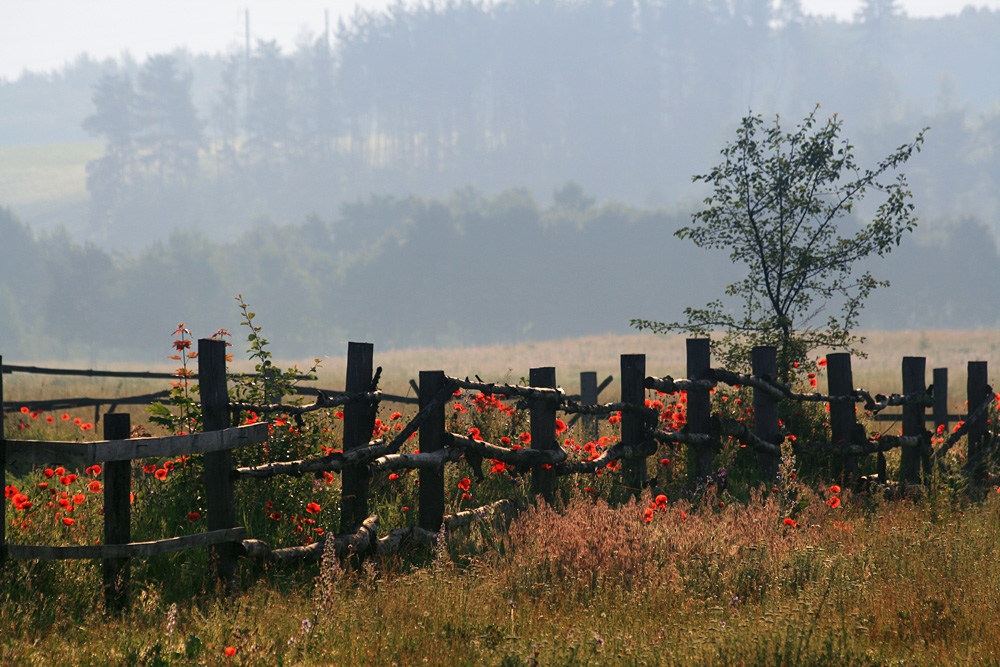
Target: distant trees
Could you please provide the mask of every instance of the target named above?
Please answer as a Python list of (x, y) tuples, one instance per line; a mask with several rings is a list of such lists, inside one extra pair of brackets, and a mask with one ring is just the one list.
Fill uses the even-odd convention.
[[(302, 41), (296, 49), (283, 51), (275, 42), (257, 41), (252, 51), (218, 58), (211, 69), (215, 95), (203, 96), (203, 129), (189, 105), (192, 85), (185, 58), (176, 54), (106, 77), (94, 89), (95, 112), (85, 127), (108, 142), (106, 158), (91, 165), (91, 186), (97, 217), (136, 221), (152, 208), (172, 205), (171, 226), (187, 226), (208, 221), (227, 234), (262, 214), (285, 221), (334, 212), (340, 204), (371, 192), (439, 196), (470, 183), (488, 192), (526, 184), (537, 197), (574, 180), (597, 197), (669, 205), (693, 195), (688, 178), (691, 164), (705, 161), (748, 106), (801, 116), (817, 101), (862, 125), (851, 128), (860, 152), (913, 123), (917, 82), (942, 66), (929, 58), (947, 35), (946, 57), (955, 76), (949, 95), (975, 96), (981, 109), (991, 104), (979, 82), (1000, 64), (1000, 47), (990, 40), (1000, 26), (1000, 12), (979, 12), (939, 21), (908, 21), (893, 0), (865, 0), (854, 24), (834, 23), (803, 14), (800, 0), (676, 1), (543, 2), (515, 0), (497, 3), (473, 1), (417, 6), (398, 3), (383, 12), (360, 12), (337, 28), (334, 36)], [(925, 202), (927, 214), (946, 212), (954, 200), (972, 194), (990, 214), (1000, 209), (988, 200), (993, 171), (979, 149), (963, 153), (973, 180), (934, 189), (949, 197)], [(990, 119), (981, 121), (958, 105), (963, 145), (990, 146)], [(201, 177), (187, 210), (177, 210), (178, 198), (158, 191), (178, 187), (194, 171)], [(122, 203), (121, 189), (134, 186), (143, 202)], [(176, 109), (181, 120), (169, 127), (157, 110)], [(195, 147), (210, 147), (213, 160), (197, 161)], [(930, 191), (918, 170), (913, 183)]]
[(108, 72), (96, 83), (93, 95), (94, 112), (82, 121), (84, 130), (105, 140), (105, 154), (87, 165), (87, 187), (91, 197), (92, 223), (106, 232), (128, 222), (123, 217), (129, 217), (125, 212), (136, 197), (152, 188), (161, 196), (168, 193), (176, 194), (176, 188), (188, 185), (199, 176), (199, 152), (202, 146), (202, 129), (191, 98), (192, 73), (180, 71), (177, 57), (172, 55), (151, 56), (138, 72), (136, 84), (127, 72)]

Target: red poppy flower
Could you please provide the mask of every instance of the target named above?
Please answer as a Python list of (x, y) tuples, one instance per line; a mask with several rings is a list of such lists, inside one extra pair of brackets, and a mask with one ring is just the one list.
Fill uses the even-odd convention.
[(40, 489), (44, 489), (48, 488), (49, 484), (48, 482), (41, 482), (36, 486)]
[(646, 508), (644, 512), (643, 519), (644, 523), (648, 523), (652, 521), (654, 514), (654, 510), (651, 508)]
[(102, 470), (101, 465), (96, 464), (86, 468), (85, 472), (89, 475), (96, 476), (100, 474)]
[(64, 476), (60, 478), (60, 482), (64, 485), (69, 485), (75, 482), (78, 477), (74, 474), (70, 474)]
[(94, 428), (94, 424), (87, 422), (89, 423), (85, 423), (80, 426), (81, 430), (85, 431), (90, 430)]
[(467, 500), (471, 500), (472, 498), (471, 494), (467, 493), (463, 493), (461, 496), (461, 500), (463, 501)]
[(787, 526), (794, 527), (792, 528), (797, 527), (797, 523), (792, 519), (790, 518), (786, 518), (783, 520), (783, 524)]
[(75, 424), (79, 426), (80, 425), (83, 423), (81, 418), (74, 418), (73, 420)]
[(51, 478), (54, 476), (55, 472), (54, 470), (50, 468), (46, 468), (43, 472), (43, 473), (47, 478)]
[(502, 436), (500, 439), (500, 443), (505, 446), (509, 446), (511, 442), (510, 438), (506, 436)]
[(556, 434), (560, 434), (566, 430), (567, 426), (563, 420), (556, 418)]
[(402, 414), (399, 412), (392, 412), (390, 416), (390, 420), (394, 421), (399, 419), (402, 418)]
[(834, 485), (829, 488), (830, 493), (835, 494), (839, 494), (841, 491), (841, 489), (838, 485)]
[(524, 432), (520, 434), (519, 438), (522, 443), (527, 444), (531, 442), (531, 437), (530, 433), (526, 432)]
[(30, 411), (28, 407), (24, 406), (23, 405), (20, 409), (20, 412), (23, 414), (28, 414)]
[(53, 423), (54, 421), (54, 417), (50, 415), (46, 417), (46, 421), (49, 423)]
[(237, 650), (236, 648), (231, 646), (227, 646), (226, 648), (225, 646), (224, 652), (227, 657), (231, 657), (236, 654)]
[(189, 523), (192, 523), (198, 520), (201, 516), (199, 512), (193, 510), (193, 512), (187, 512)]
[(398, 480), (401, 477), (396, 473), (391, 473), (388, 477), (389, 480), (392, 481)]
[(70, 526), (74, 524), (75, 523), (75, 519), (70, 517), (65, 517), (61, 520), (66, 526)]
[(827, 366), (827, 358), (825, 357), (820, 359), (817, 363), (818, 366), (823, 367)]
[(668, 458), (662, 458), (660, 461), (660, 466), (664, 467), (670, 465), (670, 459)]
[(307, 505), (306, 510), (307, 512), (315, 514), (321, 512), (321, 507), (318, 503), (312, 502)]
[(101, 491), (102, 487), (100, 481), (94, 480), (90, 482), (88, 487), (89, 491), (93, 493), (97, 493)]
[(468, 478), (462, 478), (458, 484), (458, 488), (463, 491), (469, 491), (471, 484), (471, 480)]
[(62, 476), (63, 475), (65, 475), (66, 470), (62, 467), (58, 467), (54, 470), (54, 474)]
[(838, 496), (834, 496), (827, 500), (826, 502), (827, 505), (834, 509), (838, 508), (841, 504), (841, 500)]
[(156, 478), (162, 481), (167, 478), (168, 471), (164, 468), (159, 468), (155, 471), (154, 475)]
[(63, 413), (61, 416), (62, 420), (67, 421), (70, 419), (70, 415), (67, 413)]
[(82, 494), (74, 494), (72, 498), (73, 503), (78, 505), (83, 503), (86, 497)]

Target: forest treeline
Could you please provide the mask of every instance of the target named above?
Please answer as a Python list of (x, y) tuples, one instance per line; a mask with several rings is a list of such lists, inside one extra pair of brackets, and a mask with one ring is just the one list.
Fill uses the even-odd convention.
[(804, 15), (799, 2), (696, 0), (509, 0), (500, 2), (470, 1), (418, 5), (396, 4), (385, 12), (359, 12), (328, 35), (304, 40), (290, 53), (264, 39), (225, 55), (161, 54), (140, 64), (127, 58), (100, 63), (84, 59), (51, 76), (28, 76), (1, 84), (0, 142), (45, 136), (56, 118), (105, 143), (105, 154), (88, 166), (90, 237), (136, 250), (179, 229), (198, 229), (214, 241), (235, 237), (257, 219), (292, 224), (313, 214), (333, 218), (342, 204), (370, 194), (441, 197), (468, 185), (488, 193), (526, 186), (539, 198), (572, 179), (600, 200), (616, 200), (643, 207), (689, 205), (700, 198), (689, 177), (707, 168), (746, 110), (800, 119), (818, 102), (827, 114), (839, 113), (863, 163), (910, 139), (920, 127), (932, 126), (924, 154), (907, 172), (924, 220), (974, 215), (997, 233), (1000, 125), (996, 72), (1000, 67), (1000, 12), (970, 9), (938, 19), (909, 19), (889, 0), (866, 0), (853, 23)]
[[(557, 190), (548, 204), (541, 204), (525, 189), (508, 189), (490, 197), (468, 187), (441, 198), (375, 196), (345, 205), (336, 219), (311, 218), (291, 225), (260, 223), (229, 241), (215, 242), (193, 232), (177, 232), (133, 255), (73, 241), (61, 233), (37, 235), (7, 209), (0, 209), (0, 341), (5, 361), (47, 359), (160, 361), (169, 352), (172, 331), (181, 320), (199, 337), (225, 327), (243, 341), (235, 295), (243, 294), (279, 358), (342, 356), (347, 340), (371, 341), (379, 347), (446, 346), (556, 338), (628, 331), (628, 320), (637, 316), (678, 319), (684, 307), (714, 299), (739, 273), (724, 256), (698, 251), (672, 234), (687, 218), (658, 209), (639, 209), (616, 203), (598, 204), (572, 182)], [(971, 328), (1000, 326), (993, 292), (1000, 279), (1000, 256), (993, 235), (979, 223), (965, 221), (905, 240), (899, 249), (872, 267), (877, 277), (892, 279), (892, 289), (875, 292), (861, 326), (888, 328)]]

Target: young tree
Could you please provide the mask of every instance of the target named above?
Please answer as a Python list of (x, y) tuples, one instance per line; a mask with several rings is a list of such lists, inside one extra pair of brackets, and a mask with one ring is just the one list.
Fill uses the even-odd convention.
[[(715, 349), (726, 363), (746, 366), (752, 345), (776, 345), (780, 376), (787, 380), (795, 362), (804, 363), (808, 352), (818, 347), (842, 348), (858, 354), (855, 345), (863, 340), (852, 334), (865, 301), (874, 288), (889, 284), (875, 280), (869, 271), (853, 276), (854, 263), (873, 255), (884, 256), (899, 244), (904, 233), (914, 230), (916, 222), (905, 175), (896, 172), (923, 144), (926, 128), (911, 142), (901, 146), (869, 170), (857, 167), (851, 145), (840, 137), (842, 122), (835, 115), (817, 127), (817, 106), (792, 133), (783, 133), (778, 116), (768, 125), (760, 115), (742, 118), (736, 140), (722, 149), (723, 162), (709, 172), (693, 178), (711, 185), (714, 192), (704, 200), (706, 207), (693, 216), (693, 224), (677, 230), (676, 236), (692, 240), (698, 247), (729, 250), (732, 261), (745, 265), (747, 277), (726, 287), (726, 294), (742, 303), (742, 312), (736, 315), (718, 299), (701, 308), (685, 308), (686, 322), (669, 324), (639, 319), (631, 320), (634, 327), (660, 333), (680, 331), (702, 336), (721, 328), (726, 333)], [(849, 215), (870, 190), (882, 197), (872, 220), (846, 236), (838, 232), (838, 220)], [(832, 300), (840, 310), (839, 315), (829, 315), (824, 326), (812, 325)]]

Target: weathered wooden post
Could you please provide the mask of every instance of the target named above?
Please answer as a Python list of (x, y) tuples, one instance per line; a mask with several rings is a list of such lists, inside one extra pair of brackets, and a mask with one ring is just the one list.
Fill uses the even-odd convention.
[[(835, 401), (830, 402), (830, 420), (832, 440), (835, 445), (848, 445), (853, 443), (858, 435), (858, 424), (856, 418), (856, 406), (853, 400)], [(828, 392), (831, 397), (854, 396), (853, 378), (850, 353), (842, 352), (828, 354)], [(842, 482), (854, 486), (860, 477), (859, 457), (855, 455), (843, 454), (840, 463)]]
[(968, 403), (967, 410), (967, 453), (966, 472), (975, 484), (980, 484), (985, 480), (986, 472), (984, 450), (985, 443), (984, 438), (987, 428), (988, 413), (984, 412), (975, 420), (971, 419), (973, 414), (987, 396), (992, 396), (992, 391), (988, 384), (988, 366), (986, 361), (968, 361), (967, 394)]
[[(547, 398), (533, 398), (530, 405), (530, 432), (532, 449), (551, 450), (559, 448), (559, 444), (556, 438), (556, 419), (557, 401)], [(541, 495), (547, 503), (553, 504), (555, 497), (555, 478), (554, 471), (539, 466), (532, 469), (532, 494)], [(546, 388), (556, 388), (556, 371), (554, 367), (530, 368), (529, 375), (529, 383), (531, 387)]]
[[(947, 368), (934, 368), (933, 373), (933, 402), (932, 415), (936, 434), (939, 430), (943, 434), (947, 432), (949, 424), (949, 384)], [(928, 444), (921, 451), (922, 468), (924, 476), (929, 479), (932, 472), (931, 461), (932, 445)]]
[[(207, 432), (226, 429), (230, 426), (230, 416), (226, 369), (226, 341), (217, 339), (203, 338), (198, 340), (198, 378), (202, 411), (203, 430)], [(236, 526), (232, 473), (232, 450), (225, 449), (204, 454), (204, 478), (207, 512), (207, 526), (209, 531), (232, 528)], [(235, 543), (223, 543), (212, 547), (212, 559), (217, 574), (227, 591), (232, 591), (235, 583), (236, 547)]]
[[(599, 392), (598, 393), (597, 372), (580, 372), (580, 402), (584, 405), (597, 405)], [(596, 441), (599, 437), (599, 422), (597, 416), (584, 414), (580, 416), (582, 422), (580, 439), (586, 442), (591, 442)]]
[[(366, 466), (346, 466), (342, 472), (342, 488), (340, 533), (352, 533), (367, 517), (368, 509), (368, 492), (369, 480)], [(343, 433), (343, 446), (344, 452), (368, 445), (373, 433), (375, 411), (368, 402), (348, 404), (344, 406)], [(348, 350), (345, 390), (348, 394), (370, 392), (373, 375), (373, 345), (369, 343), (350, 342)]]
[[(687, 432), (693, 434), (710, 434), (711, 398), (709, 387), (693, 387), (687, 391)], [(711, 365), (710, 339), (702, 338), (698, 339), (687, 339), (686, 343), (688, 380), (703, 380)], [(714, 460), (718, 444), (712, 443), (704, 446), (691, 445), (688, 449), (688, 462), (689, 476), (693, 478), (704, 478), (714, 474)]]
[[(753, 400), (755, 427), (755, 434), (765, 442), (779, 444), (783, 441), (780, 431), (778, 411), (778, 401), (766, 392), (754, 387)], [(752, 375), (773, 382), (777, 380), (777, 350), (775, 346), (755, 346), (751, 352)], [(776, 479), (780, 463), (780, 456), (762, 451), (757, 451), (757, 458), (760, 477), (770, 486)]]
[[(902, 361), (902, 391), (904, 395), (925, 390), (926, 359), (922, 357), (904, 357)], [(899, 475), (899, 481), (904, 485), (920, 483), (921, 457), (921, 448), (903, 446), (901, 453)], [(926, 432), (925, 423), (925, 411), (923, 405), (908, 403), (902, 407), (902, 436), (918, 436)]]
[[(444, 466), (437, 469), (419, 468), (419, 511), (418, 526), (429, 531), (437, 532), (440, 528), (443, 520), (445, 503), (444, 480)], [(445, 406), (442, 402), (419, 428), (419, 448), (422, 453), (429, 453), (442, 449), (445, 430)], [(445, 385), (445, 375), (443, 371), (419, 371), (419, 407), (422, 411), (441, 390)]]
[[(104, 484), (103, 494), (104, 504), (104, 544), (128, 544), (131, 540), (130, 520), (131, 460), (118, 461), (107, 461), (103, 462)], [(128, 558), (107, 558), (102, 560), (102, 568), (105, 608), (109, 612), (125, 611), (129, 605), (130, 566)], [(105, 440), (121, 440), (130, 438), (130, 415), (126, 413), (107, 413), (104, 418), (103, 435)]]
[[(645, 391), (644, 385), (645, 375), (645, 354), (624, 354), (620, 356), (621, 379), (622, 384), (621, 395), (622, 403), (644, 407)], [(623, 463), (623, 483), (628, 493), (636, 497), (640, 495), (648, 480), (647, 462), (645, 458), (639, 459), (626, 459)], [(640, 445), (644, 431), (644, 420), (641, 414), (623, 411), (621, 417), (621, 443)]]
[[(7, 443), (5, 437), (5, 414), (2, 408), (3, 398), (3, 369), (2, 356), (0, 356), (0, 487), (6, 488)], [(0, 572), (7, 557), (6, 530), (6, 499), (0, 503)]]

